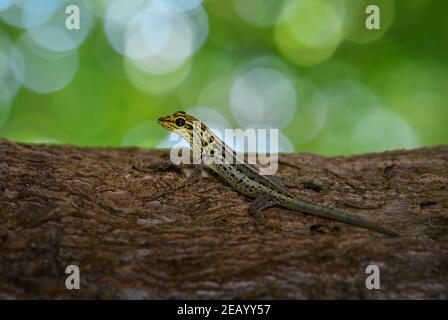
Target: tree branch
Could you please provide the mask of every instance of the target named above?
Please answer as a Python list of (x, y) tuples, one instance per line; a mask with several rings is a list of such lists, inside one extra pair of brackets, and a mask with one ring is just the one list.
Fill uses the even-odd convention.
[[(394, 239), (366, 230), (278, 208), (268, 209), (265, 213), (265, 224), (257, 228), (248, 212), (250, 200), (234, 191), (214, 175), (170, 193), (163, 192), (184, 179), (179, 172), (142, 172), (132, 168), (136, 162), (140, 167), (160, 165), (168, 156), (167, 151), (147, 151), (136, 148), (109, 149), (17, 144), (0, 139), (0, 298), (281, 298), (285, 299), (318, 298), (448, 298), (448, 146), (345, 157), (327, 158), (309, 154), (282, 155), (280, 159), (292, 165), (280, 165), (279, 175), (297, 184), (291, 190), (302, 197), (341, 209), (400, 232), (402, 237)], [(381, 273), (381, 290), (366, 290), (366, 266), (377, 264)], [(81, 290), (67, 290), (65, 268), (73, 264), (79, 266), (81, 274)]]

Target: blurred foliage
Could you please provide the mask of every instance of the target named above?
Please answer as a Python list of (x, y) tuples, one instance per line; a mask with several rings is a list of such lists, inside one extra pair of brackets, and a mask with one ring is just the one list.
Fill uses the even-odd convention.
[[(19, 22), (42, 17), (20, 15), (26, 1), (0, 0), (0, 137), (25, 142), (68, 143), (86, 146), (138, 146), (151, 148), (167, 146), (168, 133), (155, 123), (158, 117), (180, 110), (190, 111), (216, 128), (279, 128), (281, 151), (308, 151), (326, 155), (347, 154), (448, 143), (448, 20), (448, 2), (441, 0), (209, 0), (184, 0), (124, 1), (131, 3), (128, 7), (119, 1), (52, 1), (56, 4), (48, 17), (24, 26)], [(81, 30), (66, 30), (64, 23), (66, 18), (65, 7), (67, 3), (78, 3), (81, 9)], [(365, 7), (374, 3), (380, 8), (381, 30), (366, 30), (364, 23), (366, 18)], [(111, 13), (124, 13), (119, 19)], [(121, 5), (115, 12), (110, 8)]]

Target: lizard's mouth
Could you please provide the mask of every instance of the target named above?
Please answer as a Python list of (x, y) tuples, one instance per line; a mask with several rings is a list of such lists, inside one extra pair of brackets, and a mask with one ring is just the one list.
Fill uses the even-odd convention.
[(160, 117), (157, 121), (162, 127), (166, 129), (170, 129), (170, 125), (169, 127), (170, 121), (166, 118), (168, 117)]
[(166, 122), (166, 120), (167, 122), (166, 117), (161, 117), (156, 121), (163, 126)]

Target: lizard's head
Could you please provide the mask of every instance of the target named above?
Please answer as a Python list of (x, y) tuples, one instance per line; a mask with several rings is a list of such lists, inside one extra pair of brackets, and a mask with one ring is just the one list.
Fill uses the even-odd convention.
[(202, 125), (200, 121), (193, 116), (189, 115), (182, 111), (178, 111), (171, 115), (159, 118), (158, 123), (163, 127), (180, 135), (184, 138), (189, 142), (191, 141), (193, 134), (194, 129), (201, 130)]

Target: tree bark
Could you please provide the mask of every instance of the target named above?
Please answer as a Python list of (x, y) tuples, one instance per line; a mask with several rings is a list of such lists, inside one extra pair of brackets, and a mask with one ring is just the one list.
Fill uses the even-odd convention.
[[(167, 191), (185, 178), (177, 171), (145, 172), (133, 169), (132, 165), (156, 167), (170, 156), (167, 151), (132, 148), (83, 148), (66, 145), (56, 146), (18, 144), (0, 139), (0, 298), (86, 298), (159, 299), (172, 298), (219, 299), (248, 298), (315, 299), (448, 298), (448, 146), (331, 158), (302, 153), (281, 155), (278, 175), (294, 182), (293, 192), (302, 197), (340, 209), (399, 232), (401, 237), (393, 238), (367, 230), (279, 208), (266, 209), (264, 224), (256, 227), (247, 209), (252, 200), (239, 194), (214, 175), (175, 191)], [(67, 265), (77, 265), (80, 270), (80, 290), (68, 290), (65, 286)], [(368, 265), (377, 265), (380, 272), (380, 290), (367, 290), (366, 284)]]

